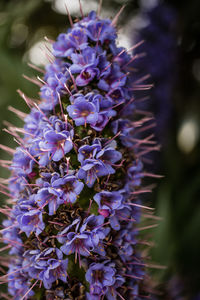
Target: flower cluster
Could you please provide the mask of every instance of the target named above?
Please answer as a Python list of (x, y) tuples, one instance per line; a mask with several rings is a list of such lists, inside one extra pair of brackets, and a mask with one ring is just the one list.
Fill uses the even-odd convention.
[[(24, 128), (20, 131), (23, 136), (15, 130), (14, 134), (19, 145), (15, 152), (10, 168), (12, 173), (9, 182), (10, 197), (13, 201), (13, 206), (7, 211), (8, 219), (3, 222), (2, 239), (10, 248), (10, 255), (16, 255), (11, 261), (8, 273), (9, 285), (9, 293), (16, 299), (28, 299), (37, 292), (37, 299), (49, 299), (47, 295), (53, 294), (56, 299), (61, 298), (86, 299), (139, 299), (147, 294), (141, 289), (145, 276), (142, 260), (136, 249), (138, 237), (137, 223), (139, 223), (142, 206), (137, 196), (146, 191), (141, 189), (141, 181), (145, 175), (142, 162), (142, 152), (148, 150), (149, 139), (140, 141), (134, 137), (145, 121), (135, 118), (131, 82), (128, 75), (131, 58), (124, 48), (117, 47), (115, 24), (108, 20), (102, 20), (92, 11), (88, 16), (76, 23), (65, 33), (60, 34), (53, 46), (54, 62), (47, 66), (40, 92), (41, 101), (36, 103), (22, 95), (31, 108), (30, 114), (26, 116)], [(76, 290), (76, 296), (72, 293)]]

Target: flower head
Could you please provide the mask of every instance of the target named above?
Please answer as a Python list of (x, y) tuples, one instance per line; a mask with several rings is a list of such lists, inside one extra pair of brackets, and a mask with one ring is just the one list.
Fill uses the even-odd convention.
[[(129, 77), (129, 64), (132, 60), (124, 48), (116, 46), (116, 20), (101, 20), (95, 12), (91, 12), (89, 15), (74, 23), (71, 29), (59, 35), (53, 46), (54, 61), (46, 66), (44, 75), (40, 82), (40, 102), (36, 103), (20, 93), (31, 108), (30, 114), (26, 116), (24, 128), (8, 127), (19, 143), (12, 161), (1, 162), (12, 171), (9, 181), (1, 179), (1, 189), (4, 194), (9, 196), (9, 204), (13, 203), (12, 207), (6, 206), (1, 210), (9, 218), (3, 222), (2, 239), (9, 250), (9, 254), (16, 256), (10, 261), (8, 278), (9, 282), (9, 292), (16, 300), (28, 298), (35, 294), (36, 298), (88, 299), (97, 300), (105, 298), (110, 300), (135, 298), (139, 295), (144, 276), (142, 260), (136, 247), (138, 231), (136, 227), (140, 219), (142, 205), (137, 195), (144, 192), (140, 189), (144, 175), (142, 159), (143, 153), (152, 150), (149, 136), (144, 142), (132, 136), (139, 131), (148, 118), (139, 119), (135, 114), (132, 93), (132, 83)], [(17, 112), (17, 114), (24, 117), (23, 113)]]

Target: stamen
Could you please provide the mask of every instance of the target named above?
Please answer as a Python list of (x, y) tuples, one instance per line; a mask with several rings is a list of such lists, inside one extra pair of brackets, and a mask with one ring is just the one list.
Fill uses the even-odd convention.
[(32, 83), (33, 83), (38, 86), (41, 87), (43, 86), (39, 81), (33, 78), (28, 77), (28, 76), (23, 74), (22, 76), (27, 80), (31, 82)]
[(28, 63), (28, 67), (29, 66), (37, 71), (39, 71), (41, 73), (45, 73), (45, 71), (38, 67), (30, 63)]
[(103, 0), (99, 0), (99, 3), (97, 13), (98, 18), (99, 17), (101, 13), (101, 11)]
[(114, 18), (111, 24), (114, 28), (117, 24), (118, 20), (126, 5), (123, 5), (117, 14)]
[(27, 116), (27, 114), (18, 110), (11, 106), (8, 106), (8, 110), (16, 114), (20, 119), (24, 121), (24, 120)]
[(83, 20), (84, 16), (84, 15), (82, 7), (81, 0), (79, 0), (79, 4), (80, 12)]
[(40, 280), (37, 280), (25, 294), (21, 299), (22, 300), (26, 298), (26, 297), (35, 286), (38, 282)]
[(73, 27), (74, 25), (70, 14), (66, 4), (65, 2), (65, 6), (67, 13), (69, 21), (70, 24), (73, 29)]

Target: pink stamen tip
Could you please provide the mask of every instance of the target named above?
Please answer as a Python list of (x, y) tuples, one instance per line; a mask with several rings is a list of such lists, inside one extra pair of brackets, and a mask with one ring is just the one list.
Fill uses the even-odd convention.
[(101, 13), (102, 4), (103, 0), (99, 0), (99, 3), (97, 13), (98, 18), (99, 17)]
[(26, 297), (35, 286), (38, 282), (40, 280), (36, 280), (36, 281), (31, 287), (25, 294), (21, 299), (22, 300), (26, 298)]
[(34, 69), (39, 72), (44, 74), (45, 72), (45, 71), (38, 67), (30, 63), (28, 63), (28, 67), (29, 66), (33, 69)]
[(84, 17), (84, 15), (82, 7), (81, 0), (79, 0), (79, 4), (80, 12), (83, 19)]
[(1, 149), (11, 154), (12, 155), (15, 153), (15, 152), (16, 151), (11, 148), (7, 146), (0, 144), (0, 149)]
[(66, 4), (65, 5), (65, 6), (67, 13), (70, 25), (71, 25), (72, 28), (74, 25), (70, 14)]
[(36, 85), (40, 87), (42, 87), (42, 84), (37, 80), (33, 78), (28, 77), (28, 76), (23, 74), (22, 76), (27, 80)]
[(53, 44), (55, 41), (55, 40), (50, 39), (46, 36), (44, 36), (44, 40), (48, 42), (49, 43)]
[(27, 114), (20, 111), (11, 106), (8, 106), (8, 110), (14, 113), (21, 119), (24, 121), (24, 118), (26, 118)]
[(123, 5), (117, 14), (114, 18), (111, 24), (114, 28), (117, 24), (118, 20), (126, 5)]

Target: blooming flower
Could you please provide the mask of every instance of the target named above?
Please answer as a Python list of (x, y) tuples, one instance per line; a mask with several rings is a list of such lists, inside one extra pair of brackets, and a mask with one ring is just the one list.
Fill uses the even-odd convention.
[(93, 103), (86, 101), (84, 97), (80, 97), (76, 99), (73, 105), (69, 105), (67, 108), (69, 115), (75, 122), (76, 126), (85, 125), (87, 124), (85, 123), (92, 124), (96, 124), (96, 123), (98, 119), (98, 112), (97, 108)]
[(34, 295), (34, 292), (31, 290), (29, 291), (31, 283), (30, 282), (30, 278), (27, 277), (27, 271), (22, 269), (22, 266), (23, 260), (18, 258), (14, 260), (13, 261), (9, 268), (9, 272), (7, 273), (11, 274), (8, 276), (8, 287), (9, 293), (13, 296), (15, 300), (20, 300), (21, 298), (20, 294), (22, 293), (25, 294), (30, 297)]
[(113, 192), (106, 191), (102, 191), (99, 193), (95, 194), (94, 199), (97, 203), (99, 207), (99, 213), (107, 217), (113, 211), (115, 211), (115, 209), (119, 209), (122, 204), (122, 195), (118, 192), (113, 191)]
[(43, 159), (40, 159), (40, 163), (46, 165), (46, 163), (45, 158), (49, 160), (51, 155), (52, 160), (57, 161), (61, 160), (64, 155), (69, 152), (73, 148), (72, 139), (70, 133), (67, 131), (63, 131), (58, 133), (53, 130), (47, 130), (44, 134), (44, 141), (41, 141), (39, 144), (40, 149), (46, 153), (47, 154), (41, 158)]
[(44, 230), (45, 226), (44, 222), (43, 221), (43, 215), (41, 210), (35, 209), (32, 207), (28, 205), (21, 205), (20, 209), (21, 207), (22, 212), (18, 215), (17, 220), (19, 224), (19, 228), (26, 233), (27, 237), (28, 236), (33, 232), (35, 232), (37, 236), (38, 235)]
[(87, 48), (83, 50), (81, 54), (72, 54), (71, 57), (73, 63), (69, 70), (73, 73), (77, 73), (79, 74), (76, 79), (76, 84), (79, 86), (84, 86), (88, 84), (94, 77), (99, 75), (99, 70), (97, 67), (99, 60), (97, 56), (96, 58), (96, 52), (93, 48), (89, 47), (87, 47)]
[(83, 50), (87, 45), (87, 36), (85, 33), (83, 28), (73, 28), (69, 34), (61, 34), (59, 35), (56, 43), (54, 43), (53, 48), (53, 54), (57, 57), (67, 57), (72, 54), (74, 50)]
[[(112, 166), (114, 163), (120, 160), (122, 156), (120, 152), (109, 146), (109, 145), (104, 148), (99, 148), (100, 142), (96, 144), (95, 148), (101, 150), (97, 152), (96, 151), (92, 154), (94, 158), (92, 158), (84, 160), (78, 173), (78, 177), (81, 179), (84, 179), (88, 187), (92, 187), (97, 178), (100, 177), (115, 173), (115, 169)], [(92, 148), (81, 148), (80, 151), (85, 152), (84, 155)], [(80, 154), (78, 158), (82, 160), (82, 156)], [(87, 149), (86, 152), (82, 149)]]
[[(60, 35), (53, 46), (54, 61), (46, 66), (40, 93), (40, 104), (35, 103), (20, 92), (20, 94), (32, 108), (30, 114), (26, 116), (24, 128), (9, 128), (14, 136), (19, 132), (25, 135), (19, 138), (20, 145), (16, 150), (12, 162), (1, 162), (12, 171), (9, 181), (1, 179), (1, 191), (14, 201), (12, 207), (1, 208), (9, 218), (3, 222), (2, 239), (6, 246), (15, 257), (10, 261), (8, 278), (9, 282), (9, 293), (17, 300), (33, 297), (48, 299), (53, 297), (98, 300), (102, 297), (110, 300), (135, 298), (139, 295), (144, 276), (143, 264), (135, 264), (141, 261), (137, 248), (137, 231), (136, 226), (140, 220), (141, 203), (137, 196), (141, 191), (142, 178), (146, 175), (143, 170), (142, 155), (138, 150), (143, 142), (133, 137), (138, 126), (142, 126), (144, 118), (141, 122), (133, 110), (134, 106), (131, 93), (132, 87), (128, 74), (131, 58), (124, 48), (116, 47), (116, 17), (113, 21), (100, 19), (94, 11), (74, 24), (71, 29)], [(147, 143), (144, 151), (149, 151)], [(3, 147), (11, 152), (9, 148)]]
[(64, 245), (59, 249), (63, 250), (61, 251), (67, 255), (74, 253), (79, 255), (88, 256), (90, 255), (90, 251), (93, 247), (93, 245), (91, 239), (89, 235), (84, 233), (78, 234), (74, 232), (71, 232), (67, 234), (67, 240)]
[[(63, 255), (61, 251), (59, 249), (55, 248), (49, 248), (40, 253), (41, 252), (35, 251), (29, 252), (31, 251), (25, 252), (25, 258), (29, 261), (27, 262), (31, 262), (31, 265), (28, 270), (30, 276), (33, 278), (42, 280), (43, 284), (46, 289), (50, 289), (52, 285), (52, 283), (59, 279), (66, 283), (67, 279), (67, 272), (66, 272), (68, 264), (68, 259), (63, 259)], [(52, 258), (50, 257), (53, 256)], [(56, 258), (53, 257), (55, 256)]]
[(80, 229), (80, 232), (88, 232), (89, 230), (91, 237), (91, 239), (94, 245), (94, 247), (98, 246), (99, 242), (104, 239), (107, 235), (109, 230), (108, 229), (103, 227), (104, 219), (104, 217), (100, 215), (96, 216), (95, 215), (91, 215), (85, 219)]
[(86, 273), (86, 279), (90, 284), (90, 293), (93, 295), (100, 296), (106, 292), (108, 286), (112, 286), (115, 282), (115, 274), (116, 270), (112, 267), (106, 266), (104, 264), (100, 263), (94, 263), (90, 265), (89, 268)]
[(84, 184), (77, 179), (76, 176), (71, 175), (67, 175), (65, 176), (57, 179), (52, 183), (52, 187), (58, 189), (62, 191), (62, 195), (61, 197), (64, 201), (68, 202), (73, 203), (76, 201), (77, 197), (81, 192), (84, 186)]

